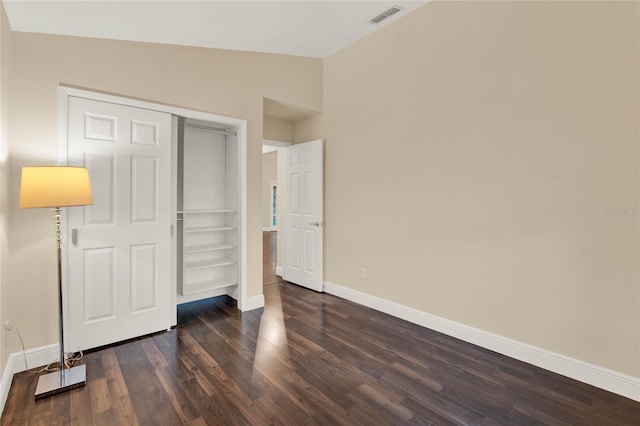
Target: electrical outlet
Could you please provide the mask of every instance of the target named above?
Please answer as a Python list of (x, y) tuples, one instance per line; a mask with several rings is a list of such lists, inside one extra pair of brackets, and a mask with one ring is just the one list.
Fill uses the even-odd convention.
[(360, 279), (362, 280), (366, 280), (367, 278), (367, 271), (365, 267), (360, 267)]
[(4, 322), (4, 326), (7, 331), (11, 331), (13, 328), (13, 324), (12, 326), (11, 320), (7, 320)]

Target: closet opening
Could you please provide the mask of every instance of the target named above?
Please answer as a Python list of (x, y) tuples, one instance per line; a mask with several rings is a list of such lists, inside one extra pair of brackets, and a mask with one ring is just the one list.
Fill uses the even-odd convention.
[(235, 296), (239, 282), (238, 259), (239, 238), (238, 229), (239, 220), (238, 155), (237, 129), (220, 123), (181, 117), (177, 117), (177, 265), (177, 305), (223, 295)]
[(286, 147), (292, 144), (288, 142), (264, 139), (262, 149), (263, 154), (262, 193), (262, 219), (263, 241), (263, 286), (282, 282), (282, 260), (281, 255), (282, 251), (281, 230), (281, 220), (283, 201), (283, 193), (282, 188), (284, 152)]

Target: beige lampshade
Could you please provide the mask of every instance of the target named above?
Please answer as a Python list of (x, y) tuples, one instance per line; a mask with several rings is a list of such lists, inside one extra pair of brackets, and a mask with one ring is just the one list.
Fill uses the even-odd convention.
[(93, 200), (90, 183), (88, 169), (83, 167), (61, 166), (35, 166), (22, 168), (19, 208), (48, 208), (59, 207), (80, 206), (93, 204)]

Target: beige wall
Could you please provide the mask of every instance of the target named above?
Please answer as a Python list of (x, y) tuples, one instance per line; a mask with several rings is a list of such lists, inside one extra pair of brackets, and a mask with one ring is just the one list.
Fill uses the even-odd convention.
[[(4, 295), (12, 302), (2, 314), (2, 321), (10, 319), (19, 326), (28, 348), (37, 347), (56, 342), (55, 251), (52, 242), (52, 225), (50, 212), (43, 210), (22, 211), (18, 209), (19, 178), (21, 167), (28, 164), (55, 163), (57, 156), (58, 84), (64, 84), (244, 119), (248, 120), (248, 295), (262, 294), (262, 184), (262, 164), (263, 98), (267, 96), (319, 110), (322, 102), (322, 64), (320, 60), (287, 56), (161, 45), (22, 33), (13, 33), (12, 71), (10, 121), (9, 138), (11, 161), (10, 271), (7, 282), (3, 284)], [(17, 350), (17, 345), (12, 345), (9, 352)]]
[[(6, 312), (7, 300), (5, 288), (7, 284), (8, 250), (8, 240), (7, 242), (9, 208), (8, 203), (9, 175), (8, 144), (7, 140), (8, 126), (8, 97), (11, 39), (11, 33), (4, 9), (4, 5), (0, 3), (0, 319), (4, 318), (2, 313)], [(2, 325), (0, 329), (0, 371), (4, 371), (5, 366), (9, 353), (6, 348), (7, 341), (11, 338)]]
[(293, 123), (285, 120), (282, 120), (267, 116), (263, 116), (263, 135), (264, 139), (287, 142), (293, 142)]
[[(324, 135), (326, 139), (325, 278), (331, 282), (636, 377), (640, 377), (639, 202), (638, 97), (639, 89), (638, 2), (433, 2), (324, 60)], [(631, 209), (623, 217), (607, 217), (609, 209)], [(369, 270), (366, 282), (358, 279), (361, 265)]]
[(316, 114), (293, 123), (293, 143), (301, 143), (324, 138), (323, 133), (323, 114)]
[(277, 150), (269, 153), (263, 154), (262, 179), (262, 228), (271, 228), (271, 182), (278, 179), (278, 173)]

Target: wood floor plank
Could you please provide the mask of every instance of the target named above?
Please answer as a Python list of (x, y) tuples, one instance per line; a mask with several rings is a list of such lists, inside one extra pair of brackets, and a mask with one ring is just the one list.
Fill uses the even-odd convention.
[(309, 415), (297, 405), (293, 404), (285, 394), (278, 394), (268, 395), (270, 394), (261, 396), (257, 401), (257, 404), (270, 413), (272, 413), (278, 424), (295, 425), (302, 424), (308, 420)]
[(478, 424), (484, 420), (485, 416), (481, 413), (473, 409), (458, 403), (457, 401), (447, 396), (434, 392), (428, 391), (423, 394), (415, 394), (404, 399), (402, 404), (422, 418), (432, 420), (440, 418), (452, 423), (460, 425), (474, 425)]
[(166, 367), (156, 368), (155, 372), (158, 379), (168, 397), (171, 404), (174, 410), (180, 419), (182, 423), (187, 423), (199, 417), (197, 410), (192, 405), (188, 398), (187, 399), (182, 391), (181, 393), (181, 385), (177, 379), (174, 376), (171, 370)]
[[(106, 411), (111, 410), (113, 400), (110, 393), (107, 378), (105, 377), (104, 377), (90, 381), (87, 385), (89, 389), (90, 395), (91, 411), (96, 415)], [(79, 392), (75, 392), (74, 396), (78, 393)]]
[(115, 352), (111, 347), (101, 352), (101, 359), (105, 377), (108, 384), (110, 393), (113, 400), (113, 416), (117, 424), (134, 426), (139, 424), (130, 398), (128, 389), (124, 380)]
[(70, 393), (70, 425), (83, 425), (90, 426), (94, 425), (90, 391), (86, 388), (80, 390), (77, 392)]
[(571, 424), (552, 416), (525, 403), (518, 402), (508, 417), (508, 421), (511, 423), (520, 424), (552, 424), (560, 426), (570, 426)]
[(214, 387), (205, 375), (199, 373), (199, 368), (196, 363), (191, 352), (185, 350), (181, 352), (180, 359), (184, 368), (179, 368), (178, 370), (182, 379), (181, 384), (182, 387), (188, 390), (195, 389), (208, 398), (214, 395), (216, 391)]
[(397, 400), (398, 398), (391, 397), (388, 391), (386, 392), (381, 389), (368, 384), (364, 384), (356, 388), (359, 392), (374, 403), (390, 412), (395, 416), (407, 423), (413, 416), (413, 412), (400, 404)]
[(115, 351), (125, 383), (129, 393), (129, 397), (138, 421), (143, 424), (150, 424), (161, 420), (169, 424), (179, 424), (180, 420), (178, 415), (171, 407), (169, 399), (155, 375), (154, 369), (146, 356), (140, 340), (134, 345), (125, 344), (116, 347)]

